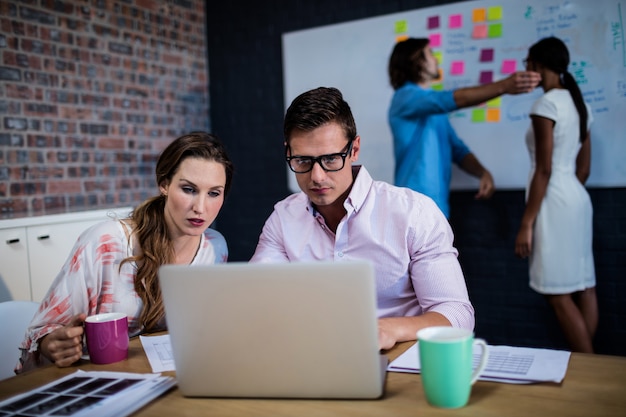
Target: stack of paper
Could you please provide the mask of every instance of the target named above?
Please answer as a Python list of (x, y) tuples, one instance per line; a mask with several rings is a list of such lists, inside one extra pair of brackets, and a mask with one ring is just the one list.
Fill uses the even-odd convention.
[(114, 372), (86, 372), (81, 370), (31, 391), (10, 398), (0, 402), (0, 416), (54, 416), (59, 415), (77, 417), (87, 416), (92, 417), (121, 417), (129, 415), (171, 388), (176, 384), (175, 378), (153, 374), (141, 374)]
[[(488, 345), (489, 356), (487, 366), (479, 378), (479, 380), (521, 384), (539, 382), (553, 382), (560, 383), (565, 376), (571, 353), (566, 351), (543, 349), (502, 346), (494, 346)], [(420, 373), (420, 367), (418, 349), (418, 342), (389, 364), (387, 371), (399, 372)], [(474, 365), (476, 366), (480, 359), (480, 347), (474, 347)]]

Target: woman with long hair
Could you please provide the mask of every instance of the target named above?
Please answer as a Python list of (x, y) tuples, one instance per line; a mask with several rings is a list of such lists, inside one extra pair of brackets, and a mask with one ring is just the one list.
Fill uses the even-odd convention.
[(128, 218), (104, 221), (85, 230), (78, 239), (68, 259), (49, 289), (31, 323), (20, 347), (22, 353), (16, 372), (52, 362), (60, 367), (69, 366), (81, 358), (83, 351), (83, 322), (88, 315), (120, 311), (128, 316), (130, 336), (165, 329), (165, 315), (157, 273), (160, 266), (166, 264), (185, 264), (194, 265), (226, 262), (228, 253), (225, 240), (219, 232), (209, 228), (217, 216), (231, 185), (233, 166), (221, 142), (213, 135), (202, 132), (192, 132), (176, 139), (161, 153), (156, 165), (156, 180), (160, 194), (145, 201), (133, 210)]
[(541, 83), (544, 93), (533, 105), (530, 112), (531, 125), (526, 135), (526, 142), (531, 158), (531, 169), (526, 196), (526, 206), (515, 242), (515, 253), (522, 258), (529, 257), (530, 287), (546, 297), (572, 350), (584, 352), (593, 352), (593, 339), (598, 325), (598, 311), (595, 287), (596, 283), (592, 247), (592, 204), (584, 185), (590, 173), (591, 148), (590, 131), (592, 115), (573, 76), (568, 72), (569, 52), (563, 41), (553, 36), (539, 41), (529, 49), (526, 64), (527, 69), (541, 73)]

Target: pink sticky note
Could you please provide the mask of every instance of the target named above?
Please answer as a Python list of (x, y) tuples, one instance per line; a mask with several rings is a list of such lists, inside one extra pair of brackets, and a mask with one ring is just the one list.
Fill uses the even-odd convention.
[(439, 28), (440, 24), (439, 16), (432, 16), (427, 19), (427, 28), (430, 29), (435, 29)]
[(516, 60), (503, 60), (502, 63), (501, 72), (504, 74), (510, 74), (515, 72), (516, 70)]
[(430, 36), (429, 34), (429, 39), (430, 47), (440, 47), (441, 45), (441, 34), (431, 34)]
[(460, 28), (462, 25), (462, 15), (460, 14), (457, 14), (449, 16), (449, 27), (452, 28)]
[(477, 39), (479, 39), (486, 38), (488, 33), (488, 29), (487, 25), (482, 24), (480, 25), (475, 25), (472, 32), (472, 38)]
[(452, 75), (462, 75), (464, 72), (464, 62), (462, 61), (453, 61), (451, 64), (451, 69), (450, 71)]
[(491, 71), (482, 71), (480, 72), (479, 83), (482, 84), (487, 84), (492, 82), (493, 80), (493, 72)]
[(480, 57), (480, 62), (491, 62), (493, 61), (494, 51), (492, 48), (486, 48), (481, 50)]

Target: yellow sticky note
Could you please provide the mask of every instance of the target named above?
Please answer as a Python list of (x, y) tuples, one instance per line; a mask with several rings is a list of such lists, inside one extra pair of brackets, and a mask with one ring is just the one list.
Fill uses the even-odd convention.
[(439, 65), (442, 65), (443, 60), (442, 56), (442, 52), (440, 51), (433, 51), (433, 55), (436, 59)]
[(485, 8), (478, 8), (473, 10), (472, 15), (472, 21), (475, 22), (484, 22), (486, 19), (486, 12)]
[(408, 30), (408, 22), (405, 20), (398, 20), (400, 21), (396, 21), (394, 26), (394, 30), (396, 34), (406, 33)]
[(486, 112), (486, 118), (487, 122), (499, 122), (500, 120), (500, 109), (498, 108), (488, 108)]
[(408, 35), (404, 34), (405, 35), (400, 35), (396, 36), (396, 42), (400, 42), (408, 39), (409, 37)]
[(488, 107), (492, 108), (495, 107), (501, 107), (501, 101), (502, 101), (501, 97), (497, 97), (486, 102), (487, 106)]
[(487, 15), (487, 19), (491, 21), (494, 20), (501, 20), (502, 18), (502, 6), (491, 6), (493, 7), (488, 7)]

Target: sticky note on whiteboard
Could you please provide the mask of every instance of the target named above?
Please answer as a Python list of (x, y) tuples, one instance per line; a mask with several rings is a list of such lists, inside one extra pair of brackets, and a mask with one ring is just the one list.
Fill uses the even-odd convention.
[(408, 30), (408, 22), (405, 20), (400, 20), (396, 21), (394, 26), (394, 30), (396, 34), (402, 34), (407, 32)]
[(474, 109), (471, 114), (471, 118), (472, 122), (478, 123), (479, 122), (485, 122), (486, 118), (486, 113), (485, 109)]
[(499, 24), (490, 24), (488, 27), (488, 37), (491, 38), (497, 38), (502, 37), (503, 30), (502, 29), (502, 24), (498, 23)]
[(457, 14), (449, 16), (449, 28), (453, 29), (462, 27), (462, 15), (460, 14)]
[(441, 65), (443, 61), (443, 56), (441, 51), (433, 51), (433, 55), (436, 59), (439, 65)]
[(492, 82), (493, 80), (493, 72), (491, 71), (482, 71), (480, 72), (479, 83), (482, 84), (487, 84)]
[(486, 19), (486, 10), (483, 8), (478, 8), (473, 10), (472, 15), (472, 21), (475, 22), (484, 22)]
[(481, 50), (480, 57), (480, 62), (493, 62), (494, 52), (493, 48), (486, 48)]
[(433, 34), (429, 35), (429, 42), (431, 47), (440, 47), (441, 45), (441, 34), (436, 33), (438, 34)]
[(439, 16), (432, 16), (428, 18), (427, 23), (427, 28), (430, 29), (435, 29), (439, 28), (440, 24)]
[(501, 107), (502, 98), (500, 97), (496, 97), (496, 98), (489, 100), (486, 103), (487, 107), (490, 108)]
[(438, 68), (437, 73), (438, 71), (438, 75), (433, 81), (439, 82), (443, 81), (443, 72), (442, 68)]
[(504, 74), (511, 74), (515, 72), (516, 70), (516, 60), (508, 59), (510, 60), (503, 60), (502, 63), (501, 72)]
[(501, 20), (502, 18), (502, 6), (494, 6), (488, 8), (487, 15), (488, 20)]
[(481, 24), (479, 24), (474, 26), (472, 33), (472, 38), (476, 39), (480, 39), (487, 38), (488, 33), (488, 29), (487, 25)]
[(500, 120), (500, 108), (488, 108), (486, 111), (486, 121), (489, 122), (499, 122)]
[(464, 72), (464, 62), (462, 61), (454, 61), (451, 63), (451, 67), (450, 71), (452, 75), (462, 75)]

